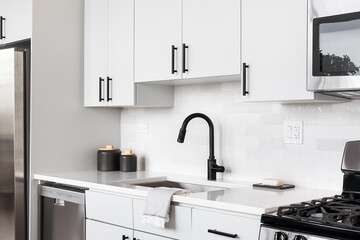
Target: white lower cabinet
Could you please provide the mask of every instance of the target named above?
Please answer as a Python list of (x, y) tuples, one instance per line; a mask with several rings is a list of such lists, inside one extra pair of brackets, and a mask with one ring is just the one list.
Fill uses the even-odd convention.
[(143, 213), (145, 206), (145, 200), (138, 199), (134, 199), (133, 202), (134, 225), (134, 229), (159, 235), (176, 239), (182, 239), (186, 240), (191, 238), (191, 208), (187, 207), (179, 206), (175, 205), (171, 205), (170, 212), (170, 221), (165, 224), (165, 228), (157, 228), (141, 223), (141, 217)]
[(86, 240), (165, 240), (169, 239), (186, 240), (196, 239), (217, 240), (225, 240), (231, 238), (245, 240), (253, 240), (257, 239), (260, 227), (260, 216), (247, 214), (241, 214), (211, 209), (198, 209), (197, 206), (172, 204), (170, 208), (170, 221), (165, 224), (165, 228), (157, 228), (141, 223), (142, 215), (144, 211), (146, 200), (130, 196), (114, 193), (91, 190), (87, 190), (86, 195)]
[(169, 239), (171, 238), (161, 237), (157, 235), (147, 233), (138, 231), (134, 231), (134, 239), (132, 240), (171, 240)]
[(132, 198), (110, 193), (105, 193), (94, 191), (86, 191), (86, 218), (96, 220), (103, 222), (125, 227), (129, 228), (133, 228)]
[(205, 210), (193, 209), (192, 212), (192, 239), (220, 240), (230, 239), (231, 238), (235, 239), (248, 240), (254, 240), (258, 238), (259, 231), (260, 227), (260, 216), (254, 216), (250, 215), (248, 216), (232, 215), (232, 214), (209, 211)]
[(108, 240), (132, 240), (133, 238), (133, 230), (100, 222), (99, 222), (92, 220), (87, 219), (86, 222), (86, 240), (103, 240), (101, 239)]

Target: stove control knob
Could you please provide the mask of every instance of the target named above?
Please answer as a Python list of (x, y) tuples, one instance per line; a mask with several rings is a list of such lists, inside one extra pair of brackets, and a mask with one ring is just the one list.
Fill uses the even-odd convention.
[(307, 240), (307, 238), (301, 235), (295, 235), (294, 240)]
[(288, 237), (286, 233), (279, 231), (280, 232), (276, 232), (274, 238), (274, 240), (288, 240)]

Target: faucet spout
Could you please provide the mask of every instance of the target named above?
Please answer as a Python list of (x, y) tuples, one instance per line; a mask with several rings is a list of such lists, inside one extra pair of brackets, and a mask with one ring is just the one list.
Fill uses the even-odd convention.
[(212, 122), (210, 118), (204, 114), (200, 113), (193, 113), (186, 118), (183, 123), (178, 136), (177, 142), (182, 143), (183, 143), (185, 138), (187, 125), (192, 119), (197, 118), (201, 118), (205, 120), (208, 124), (209, 128), (209, 150), (208, 169), (208, 180), (216, 180), (216, 173), (219, 172), (224, 172), (225, 168), (223, 166), (219, 166), (216, 164), (216, 160), (214, 154), (214, 127)]

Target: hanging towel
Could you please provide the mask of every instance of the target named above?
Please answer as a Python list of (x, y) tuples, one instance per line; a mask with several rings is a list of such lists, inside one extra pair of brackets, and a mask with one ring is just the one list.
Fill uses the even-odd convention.
[(154, 188), (148, 191), (147, 199), (146, 200), (146, 204), (144, 212), (142, 216), (142, 223), (150, 225), (154, 227), (165, 228), (165, 223), (169, 222), (170, 203), (173, 195), (176, 194), (191, 193), (187, 190), (177, 188), (159, 187), (158, 188)]

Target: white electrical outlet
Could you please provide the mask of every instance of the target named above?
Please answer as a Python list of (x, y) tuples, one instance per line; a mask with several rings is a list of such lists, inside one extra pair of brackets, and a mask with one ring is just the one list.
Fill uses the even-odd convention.
[(285, 121), (284, 124), (284, 143), (293, 144), (303, 144), (303, 122), (301, 121)]
[(148, 132), (148, 124), (146, 123), (141, 123), (137, 124), (137, 133), (140, 134), (147, 134)]

